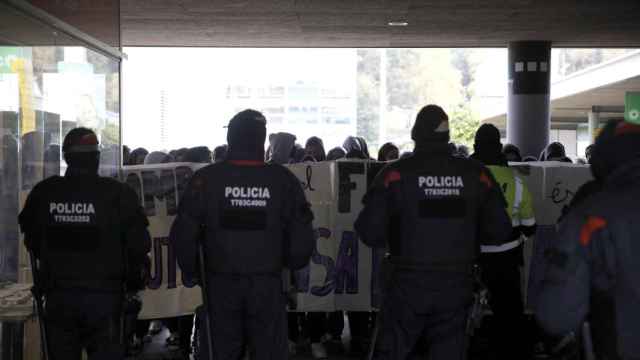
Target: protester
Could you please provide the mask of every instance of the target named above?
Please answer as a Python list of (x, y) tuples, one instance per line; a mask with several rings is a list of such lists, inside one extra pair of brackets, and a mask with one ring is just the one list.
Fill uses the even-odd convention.
[(214, 163), (218, 163), (223, 161), (226, 160), (228, 149), (227, 145), (223, 145), (216, 147), (213, 152), (213, 161)]
[(327, 161), (333, 161), (345, 158), (346, 156), (346, 152), (341, 147), (337, 147), (330, 150), (327, 155)]
[(637, 220), (640, 213), (638, 202), (640, 192), (640, 126), (622, 121), (610, 121), (597, 138), (591, 161), (593, 174), (602, 185), (602, 189), (575, 207), (561, 223), (552, 249), (546, 252), (546, 268), (542, 291), (538, 299), (536, 315), (540, 324), (551, 335), (561, 336), (583, 328), (583, 322), (587, 320), (591, 324), (594, 354), (586, 353), (586, 358), (611, 359), (640, 359), (640, 346), (637, 335), (640, 331), (640, 279), (637, 275), (640, 271), (638, 259), (640, 251), (636, 241), (640, 236), (640, 226)]
[(200, 146), (198, 147), (194, 147), (189, 149), (184, 156), (183, 161), (193, 163), (212, 163), (212, 154), (208, 147), (204, 146)]
[(360, 145), (360, 150), (361, 148), (362, 153), (366, 159), (371, 159), (370, 153), (369, 153), (367, 141), (363, 138), (365, 137), (357, 137), (356, 139)]
[(294, 146), (292, 158), (291, 163), (300, 163), (304, 161), (306, 155), (306, 151), (305, 150), (301, 145), (297, 144), (294, 145)]
[(46, 306), (46, 326), (51, 357), (55, 359), (81, 359), (83, 348), (91, 359), (122, 359), (125, 353), (120, 340), (120, 321), (125, 298), (144, 288), (149, 271), (147, 255), (151, 245), (147, 228), (148, 222), (138, 198), (132, 189), (117, 180), (98, 176), (100, 154), (98, 141), (94, 132), (85, 128), (77, 128), (70, 131), (64, 139), (62, 150), (68, 167), (64, 177), (53, 176), (38, 184), (31, 192), (19, 217), (20, 228), (25, 235), (25, 246), (38, 260), (40, 281), (36, 286), (44, 295)]
[(482, 278), (490, 293), (489, 301), (493, 314), (492, 326), (490, 339), (492, 346), (497, 351), (497, 359), (527, 359), (531, 356), (532, 342), (527, 337), (521, 282), (521, 268), (523, 264), (523, 241), (535, 234), (536, 226), (532, 197), (523, 179), (513, 170), (507, 167), (507, 162), (500, 140), (500, 131), (493, 124), (483, 124), (475, 134), (474, 153), (471, 157), (488, 167), (500, 187), (507, 202), (507, 212), (511, 218), (513, 230), (510, 242), (499, 246), (482, 246), (480, 259)]
[(502, 152), (508, 162), (522, 162), (522, 158), (521, 153), (518, 147), (512, 144), (506, 144), (503, 148)]
[(285, 165), (293, 162), (295, 153), (295, 145), (296, 137), (292, 134), (282, 132), (274, 135), (271, 141), (271, 151), (272, 153), (269, 162), (274, 164)]
[(130, 159), (130, 165), (143, 165), (146, 158), (149, 153), (146, 149), (142, 148), (137, 148), (131, 152)]
[(380, 149), (378, 155), (378, 161), (385, 161), (383, 162), (397, 160), (399, 157), (399, 150), (397, 146), (392, 143), (385, 143)]
[(363, 201), (364, 207), (355, 224), (355, 228), (361, 239), (368, 246), (389, 249), (392, 270), (380, 314), (380, 329), (373, 359), (406, 359), (421, 335), (425, 333), (428, 343), (429, 359), (465, 359), (466, 329), (468, 309), (473, 293), (472, 269), (476, 260), (479, 244), (499, 246), (509, 241), (512, 229), (500, 190), (487, 169), (474, 161), (453, 157), (449, 147), (449, 123), (447, 114), (438, 106), (428, 105), (419, 112), (411, 134), (416, 146), (414, 156), (390, 164), (377, 176)]
[(305, 147), (305, 151), (306, 155), (314, 159), (312, 161), (321, 162), (326, 160), (326, 156), (323, 142), (320, 138), (316, 137), (310, 137), (307, 141)]
[(457, 155), (460, 157), (464, 158), (468, 158), (470, 155), (469, 149), (467, 146), (463, 145), (459, 145), (457, 148)]
[[(266, 118), (260, 113), (250, 109), (237, 114), (229, 123), (227, 138), (229, 149), (227, 161), (207, 166), (194, 174), (182, 197), (177, 217), (171, 229), (170, 240), (176, 251), (178, 262), (186, 279), (193, 281), (198, 275), (198, 245), (202, 234), (206, 243), (204, 254), (209, 300), (208, 306), (212, 330), (211, 335), (214, 359), (239, 359), (246, 343), (250, 346), (253, 359), (288, 359), (287, 330), (284, 291), (281, 275), (284, 269), (296, 270), (308, 265), (314, 247), (313, 216), (299, 181), (291, 172), (277, 163), (288, 159), (280, 153), (281, 147), (274, 141), (274, 164), (264, 164), (264, 146), (266, 134)], [(292, 146), (283, 155), (291, 155)], [(251, 193), (250, 197), (242, 196)]]
[(542, 161), (562, 161), (566, 158), (566, 154), (565, 150), (564, 145), (558, 142), (550, 143), (542, 153), (539, 160)]
[(176, 150), (175, 149), (175, 154), (173, 154), (173, 155), (175, 162), (185, 162), (185, 157), (187, 153), (190, 150), (187, 148), (181, 148)]
[(368, 159), (367, 155), (363, 152), (361, 141), (357, 138), (352, 136), (348, 136), (342, 145), (346, 153), (346, 159)]
[(155, 151), (150, 153), (146, 156), (144, 161), (144, 165), (161, 164), (168, 163), (172, 162), (173, 159), (167, 154), (163, 152), (157, 151)]
[(122, 162), (123, 166), (130, 165), (130, 161), (131, 151), (129, 147), (125, 145), (123, 145), (122, 150)]

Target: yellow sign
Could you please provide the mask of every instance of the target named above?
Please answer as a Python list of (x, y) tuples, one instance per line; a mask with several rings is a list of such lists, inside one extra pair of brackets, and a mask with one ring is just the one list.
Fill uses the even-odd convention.
[(32, 68), (26, 66), (27, 63), (24, 58), (17, 58), (19, 59), (14, 59), (10, 65), (12, 72), (17, 73), (19, 80), (19, 93), (21, 113), (21, 134), (25, 134), (36, 130), (36, 125), (35, 112), (33, 106), (33, 73)]

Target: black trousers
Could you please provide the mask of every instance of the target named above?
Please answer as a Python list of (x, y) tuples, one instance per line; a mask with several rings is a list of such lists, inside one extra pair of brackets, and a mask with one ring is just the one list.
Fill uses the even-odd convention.
[(288, 358), (286, 298), (283, 294), (281, 276), (277, 275), (217, 275), (209, 277), (209, 296), (212, 324), (212, 338), (214, 358), (218, 360), (236, 360), (240, 358), (246, 345), (250, 348), (252, 360), (279, 360)]
[(532, 346), (524, 312), (524, 306), (522, 298), (520, 270), (521, 248), (517, 248), (503, 253), (496, 253), (482, 254), (481, 258), (482, 278), (490, 293), (489, 303), (493, 313), (493, 320), (490, 332), (490, 345), (499, 359), (515, 359), (525, 358), (530, 354)]
[(341, 311), (336, 311), (328, 314), (328, 318), (327, 329), (329, 334), (335, 339), (340, 339), (343, 333), (345, 324), (344, 319), (344, 313)]
[(51, 360), (81, 360), (82, 350), (85, 349), (90, 360), (105, 360), (122, 359), (124, 355), (124, 348), (120, 342), (120, 321), (123, 298), (121, 294), (115, 293), (76, 291), (54, 291), (46, 295), (46, 322)]
[(380, 331), (375, 345), (374, 360), (406, 360), (421, 337), (426, 340), (427, 353), (429, 360), (461, 360), (466, 359), (467, 346), (466, 325), (469, 307), (472, 300), (472, 283), (469, 275), (458, 275), (412, 272), (395, 272), (385, 294), (382, 308), (380, 312)]
[(326, 317), (326, 313), (322, 312), (313, 312), (305, 313), (289, 312), (287, 316), (288, 318), (288, 339), (294, 342), (298, 342), (303, 337), (308, 337), (311, 342), (314, 343), (320, 342), (326, 331), (327, 322)]

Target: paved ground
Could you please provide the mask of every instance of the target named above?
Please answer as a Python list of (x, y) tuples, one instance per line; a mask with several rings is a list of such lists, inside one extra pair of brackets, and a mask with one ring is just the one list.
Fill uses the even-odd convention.
[[(127, 360), (184, 360), (183, 355), (178, 352), (173, 352), (169, 350), (165, 344), (166, 339), (169, 335), (169, 331), (165, 328), (161, 333), (154, 337), (152, 342), (145, 345), (143, 353), (136, 358), (131, 358)], [(306, 350), (304, 346), (299, 350), (299, 354), (291, 358), (291, 360), (311, 360), (312, 358), (307, 345)], [(339, 355), (341, 354), (330, 354), (329, 360), (358, 360), (358, 357), (349, 357), (345, 354)], [(346, 330), (345, 333), (349, 334)]]
[[(141, 355), (136, 358), (131, 358), (127, 360), (186, 360), (180, 353), (170, 351), (165, 344), (165, 340), (169, 335), (169, 331), (165, 328), (161, 333), (154, 337), (153, 341), (145, 346), (144, 351)], [(473, 338), (469, 359), (474, 360), (490, 360), (495, 358), (495, 354), (492, 354), (486, 337), (486, 333), (484, 329), (480, 329), (476, 337)], [(343, 353), (338, 353), (333, 349), (329, 348), (329, 360), (359, 360), (363, 358), (349, 356)], [(290, 359), (292, 360), (311, 360), (312, 358), (308, 347), (300, 349), (298, 355)], [(348, 322), (346, 321), (343, 341), (344, 347), (347, 348), (349, 333)], [(543, 356), (541, 357), (534, 357), (534, 359), (547, 359)]]

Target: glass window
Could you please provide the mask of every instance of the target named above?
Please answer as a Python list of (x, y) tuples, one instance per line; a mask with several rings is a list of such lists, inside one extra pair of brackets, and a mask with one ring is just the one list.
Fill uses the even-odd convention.
[[(21, 206), (30, 191), (37, 183), (50, 176), (63, 175), (66, 169), (61, 150), (63, 139), (71, 129), (82, 126), (93, 129), (98, 135), (101, 145), (101, 160), (100, 173), (105, 176), (117, 177), (121, 158), (120, 141), (120, 60), (102, 54), (79, 45), (78, 41), (62, 35), (46, 25), (29, 17), (18, 11), (0, 4), (0, 21), (17, 25), (9, 32), (0, 27), (0, 230), (0, 281), (25, 281), (26, 272), (22, 271), (27, 264), (20, 264), (19, 247), (20, 241), (17, 217)], [(40, 46), (25, 46), (35, 42)], [(57, 44), (54, 46), (41, 46), (41, 44)]]

